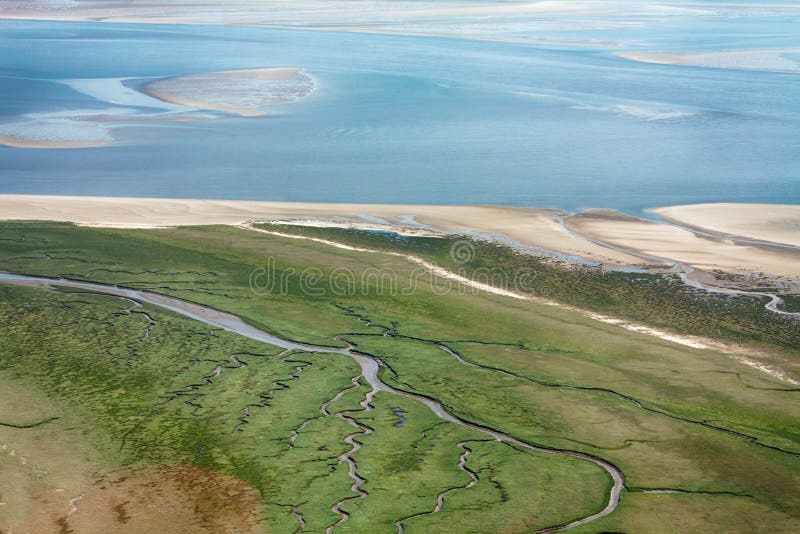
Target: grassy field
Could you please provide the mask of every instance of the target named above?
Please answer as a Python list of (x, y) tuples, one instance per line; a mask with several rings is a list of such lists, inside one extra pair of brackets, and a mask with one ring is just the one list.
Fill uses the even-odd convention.
[[(604, 270), (597, 267), (556, 260), (515, 250), (505, 245), (459, 236), (438, 238), (426, 237), (400, 237), (393, 234), (337, 228), (324, 228), (265, 224), (256, 226), (264, 229), (328, 239), (373, 249), (403, 252), (420, 256), (473, 279), (498, 281), (508, 287), (598, 312), (608, 313), (683, 333), (706, 336), (733, 341), (762, 344), (775, 349), (800, 350), (800, 333), (794, 320), (779, 316), (764, 309), (767, 299), (760, 297), (735, 297), (705, 292), (685, 285), (677, 276)], [(790, 311), (800, 306), (799, 296), (784, 295), (785, 309)], [(525, 278), (517, 278), (518, 273), (527, 273)], [(761, 291), (776, 290), (769, 288), (757, 288)]]
[(796, 295), (780, 295), (784, 302), (781, 307), (784, 311), (795, 312), (800, 312), (800, 296)]
[[(157, 509), (167, 503), (180, 509), (174, 531), (323, 531), (342, 520), (336, 505), (349, 514), (336, 531), (396, 532), (399, 521), (407, 532), (528, 532), (592, 514), (604, 506), (611, 481), (590, 461), (522, 450), (488, 439), (485, 434), (443, 421), (413, 399), (378, 392), (368, 411), (360, 405), (368, 391), (357, 364), (343, 355), (288, 352), (208, 327), (157, 308), (107, 296), (0, 285), (0, 491), (0, 528), (56, 530), (97, 523), (142, 528), (160, 524)], [(172, 295), (234, 313), (262, 329), (288, 339), (331, 346), (354, 345), (386, 362), (380, 376), (394, 387), (435, 398), (460, 418), (494, 428), (534, 445), (589, 453), (615, 463), (626, 475), (626, 490), (617, 511), (578, 532), (790, 532), (800, 518), (800, 408), (796, 389), (724, 353), (685, 347), (596, 321), (558, 307), (453, 289), (443, 292), (430, 277), (402, 258), (336, 248), (221, 226), (142, 231), (91, 229), (51, 223), (3, 223), (0, 227), (0, 270), (118, 284)], [(704, 305), (688, 297), (669, 298), (669, 286), (660, 286), (665, 323), (685, 331), (701, 315), (713, 324), (692, 332), (756, 343), (769, 362), (795, 369), (797, 324), (777, 319), (770, 330), (755, 304), (733, 300)], [(355, 235), (354, 241), (409, 251), (446, 263), (450, 243)], [(608, 310), (619, 311), (625, 287), (635, 286), (629, 276), (586, 275), (589, 287), (608, 287)], [(352, 491), (347, 462), (338, 461), (351, 450), (348, 435), (362, 445), (353, 456), (365, 495)], [(642, 294), (632, 297), (640, 320), (655, 312)], [(331, 280), (349, 280), (346, 292), (331, 286)], [(159, 487), (156, 497), (144, 489)]]

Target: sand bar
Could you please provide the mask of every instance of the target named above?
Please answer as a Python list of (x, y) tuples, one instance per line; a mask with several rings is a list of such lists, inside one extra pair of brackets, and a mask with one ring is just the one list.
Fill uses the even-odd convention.
[[(727, 239), (706, 237), (678, 227), (635, 218), (617, 212), (595, 210), (571, 216), (564, 212), (552, 209), (487, 206), (459, 206), (317, 203), (221, 200), (17, 195), (0, 195), (0, 220), (47, 220), (68, 221), (83, 225), (124, 228), (150, 228), (187, 225), (226, 224), (237, 225), (252, 221), (292, 221), (297, 224), (312, 224), (316, 221), (337, 221), (338, 225), (350, 225), (367, 229), (401, 227), (402, 231), (418, 235), (431, 231), (472, 234), (477, 236), (616, 266), (666, 265), (675, 261), (706, 271), (717, 269), (736, 274), (759, 272), (786, 277), (800, 277), (800, 252), (737, 242)], [(749, 212), (755, 222), (761, 212), (755, 206)], [(712, 211), (725, 212), (721, 207)]]
[(598, 262), (617, 265), (638, 265), (643, 262), (640, 258), (604, 248), (572, 235), (562, 227), (556, 217), (567, 215), (559, 210), (481, 206), (454, 206), (304, 203), (248, 201), (49, 196), (27, 195), (0, 195), (0, 220), (46, 220), (67, 221), (85, 225), (127, 228), (147, 228), (186, 225), (225, 224), (240, 224), (252, 220), (317, 219), (343, 218), (351, 221), (372, 222), (378, 218), (395, 225), (410, 226), (408, 216), (413, 216), (415, 222), (447, 232), (476, 232), (488, 236), (500, 236), (522, 244), (549, 250), (566, 255), (583, 257)]
[[(727, 7), (721, 11), (709, 4), (665, 5), (641, 0), (632, 2), (625, 0), (598, 1), (540, 0), (525, 1), (421, 0), (406, 1), (388, 0), (315, 0), (287, 2), (283, 0), (232, 0), (225, 2), (213, 2), (209, 0), (175, 0), (171, 1), (119, 0), (5, 0), (0, 3), (0, 18), (17, 19), (90, 21), (98, 22), (259, 26), (324, 31), (333, 28), (337, 31), (453, 37), (471, 39), (513, 42), (537, 41), (544, 36), (547, 45), (576, 45), (571, 39), (558, 43), (561, 32), (581, 32), (594, 29), (625, 28), (653, 19), (707, 17), (727, 13), (736, 8)], [(761, 12), (783, 12), (792, 7), (778, 6), (759, 6)], [(577, 39), (578, 46), (606, 46), (589, 40)], [(557, 31), (552, 40), (545, 35)], [(746, 4), (741, 11), (747, 13)]]
[(265, 114), (260, 108), (267, 105), (289, 103), (304, 97), (311, 93), (314, 87), (313, 80), (298, 69), (299, 68), (273, 68), (221, 71), (163, 78), (152, 81), (141, 90), (149, 96), (165, 102), (198, 109), (223, 111), (235, 113), (245, 116), (257, 116)]
[(87, 140), (83, 141), (57, 140), (44, 140), (28, 139), (0, 134), (0, 145), (18, 148), (51, 149), (59, 149), (82, 148), (101, 146), (108, 144), (103, 140)]
[(740, 70), (763, 71), (785, 73), (800, 73), (800, 63), (785, 55), (800, 53), (800, 49), (793, 48), (785, 49), (766, 49), (732, 50), (693, 52), (617, 52), (617, 56), (636, 61), (647, 63)]
[(706, 271), (718, 270), (739, 274), (759, 272), (779, 276), (800, 277), (800, 253), (777, 248), (737, 243), (731, 240), (706, 237), (681, 228), (628, 216), (614, 211), (592, 210), (568, 217), (565, 225), (588, 238), (608, 243), (613, 246), (658, 258), (667, 258)]
[(114, 0), (4, 0), (0, 5), (0, 18), (52, 20), (82, 20), (124, 22), (247, 25), (290, 24), (297, 26), (322, 27), (356, 21), (363, 25), (451, 20), (456, 22), (481, 20), (494, 25), (513, 19), (536, 20), (546, 17), (574, 19), (583, 27), (587, 16), (603, 17), (678, 16), (700, 16), (714, 14), (707, 8), (653, 5), (645, 1), (636, 2), (614, 1), (599, 2), (590, 0), (577, 1), (561, 0), (503, 2), (460, 0), (444, 2), (433, 0), (400, 1), (392, 0), (324, 0), (287, 2), (283, 0), (231, 0), (227, 2), (216, 2), (208, 0), (177, 0), (165, 1), (129, 0), (125, 2)]
[(664, 220), (703, 231), (717, 234), (786, 244), (800, 247), (800, 206), (794, 205), (717, 203), (715, 204), (701, 204), (664, 207), (651, 210)]

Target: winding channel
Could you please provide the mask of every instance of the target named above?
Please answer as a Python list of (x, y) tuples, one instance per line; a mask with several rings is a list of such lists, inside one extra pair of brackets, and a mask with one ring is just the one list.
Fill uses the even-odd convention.
[[(799, 386), (800, 382), (790, 377), (785, 371), (771, 367), (752, 358), (750, 349), (702, 337), (678, 334), (554, 301), (532, 294), (526, 294), (474, 280), (439, 266), (418, 256), (403, 253), (359, 247), (321, 238), (262, 229), (254, 227), (252, 223), (236, 225), (240, 229), (286, 238), (310, 241), (345, 250), (399, 257), (428, 271), (433, 277), (463, 285), (472, 289), (496, 295), (543, 304), (578, 313), (590, 319), (620, 327), (634, 332), (697, 349), (712, 349), (733, 357), (740, 362), (792, 386)], [(800, 313), (784, 312), (776, 308), (783, 299), (771, 294), (756, 294), (749, 291), (741, 294), (770, 296), (773, 300), (765, 307), (782, 315), (800, 316)], [(684, 278), (685, 283), (700, 284), (695, 286), (713, 292), (714, 288), (704, 286), (698, 282)], [(613, 245), (597, 243), (613, 249)], [(684, 266), (688, 270), (694, 270), (690, 266)], [(689, 276), (683, 271), (683, 277)]]
[[(783, 299), (776, 294), (771, 293), (733, 289), (705, 284), (693, 278), (692, 274), (697, 270), (688, 264), (668, 258), (650, 254), (612, 244), (605, 241), (587, 236), (568, 226), (565, 216), (559, 216), (555, 218), (565, 231), (578, 238), (599, 246), (646, 260), (668, 265), (679, 270), (679, 276), (684, 284), (707, 292), (735, 296), (767, 297), (771, 300), (763, 306), (767, 310), (780, 315), (795, 317), (800, 317), (800, 312), (791, 312), (782, 310), (778, 307), (784, 303)], [(699, 231), (690, 228), (672, 224), (688, 231), (716, 239), (725, 239), (764, 246), (771, 246), (796, 251), (798, 247), (761, 241), (749, 240), (741, 238), (730, 238)]]
[(148, 303), (223, 330), (235, 333), (254, 340), (283, 348), (313, 353), (335, 353), (350, 357), (360, 365), (363, 377), (372, 389), (371, 393), (384, 392), (410, 398), (423, 404), (442, 420), (480, 432), (498, 441), (536, 452), (558, 455), (588, 461), (603, 469), (613, 482), (607, 503), (603, 509), (591, 515), (565, 524), (553, 526), (537, 531), (541, 533), (562, 531), (592, 522), (613, 512), (618, 506), (621, 493), (625, 486), (625, 478), (621, 470), (611, 463), (599, 457), (583, 452), (532, 445), (497, 430), (467, 421), (450, 414), (439, 402), (430, 397), (396, 389), (383, 382), (378, 375), (381, 364), (369, 354), (358, 351), (351, 343), (345, 348), (305, 344), (284, 339), (264, 332), (246, 323), (237, 316), (194, 303), (158, 294), (115, 286), (74, 280), (40, 277), (0, 272), (0, 283), (46, 288), (55, 286), (79, 289)]

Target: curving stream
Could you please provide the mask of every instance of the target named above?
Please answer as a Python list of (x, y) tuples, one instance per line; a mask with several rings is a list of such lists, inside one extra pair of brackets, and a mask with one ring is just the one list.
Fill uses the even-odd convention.
[(0, 283), (46, 288), (55, 286), (79, 289), (124, 298), (157, 306), (209, 325), (278, 347), (312, 353), (336, 353), (353, 358), (361, 367), (363, 377), (373, 390), (369, 393), (385, 392), (413, 399), (425, 405), (440, 419), (481, 432), (498, 441), (533, 451), (570, 457), (591, 462), (604, 470), (613, 481), (607, 504), (601, 511), (566, 524), (546, 528), (536, 532), (555, 532), (586, 524), (609, 514), (617, 508), (624, 485), (624, 475), (621, 470), (606, 460), (583, 452), (542, 447), (526, 443), (495, 429), (469, 422), (448, 413), (440, 403), (429, 397), (396, 389), (382, 381), (379, 376), (380, 362), (370, 355), (356, 350), (351, 343), (346, 348), (311, 345), (287, 340), (264, 332), (244, 322), (237, 316), (187, 301), (154, 293), (109, 285), (66, 279), (49, 278), (7, 273), (0, 273)]
[[(778, 307), (784, 303), (783, 299), (775, 293), (741, 290), (709, 285), (692, 278), (695, 268), (683, 262), (664, 257), (649, 254), (632, 249), (614, 245), (605, 241), (585, 235), (569, 227), (564, 216), (557, 216), (556, 219), (564, 230), (574, 236), (599, 246), (646, 260), (668, 265), (679, 270), (679, 276), (684, 284), (707, 292), (735, 296), (765, 297), (771, 300), (763, 306), (768, 310), (780, 315), (795, 317), (800, 317), (800, 312), (790, 312), (782, 310)], [(793, 246), (741, 238), (725, 237), (669, 223), (663, 223), (679, 227), (697, 234), (718, 239), (726, 239), (749, 244), (756, 244), (791, 250), (799, 249)]]
[[(433, 276), (488, 293), (520, 300), (525, 300), (576, 312), (590, 319), (617, 326), (641, 334), (698, 349), (713, 349), (733, 357), (745, 365), (752, 367), (781, 381), (796, 386), (800, 383), (793, 379), (784, 371), (764, 364), (751, 358), (751, 350), (745, 348), (707, 338), (678, 334), (610, 316), (554, 301), (533, 294), (525, 294), (471, 279), (441, 267), (420, 257), (403, 253), (358, 247), (321, 238), (254, 228), (251, 223), (236, 225), (242, 229), (282, 237), (310, 241), (345, 250), (398, 257), (424, 268)], [(764, 293), (759, 295), (772, 297), (766, 308), (779, 314), (800, 317), (800, 313), (786, 312), (777, 309), (782, 300), (778, 296)], [(699, 282), (685, 278), (685, 283), (698, 284), (708, 291), (713, 291), (713, 288), (704, 286)], [(743, 294), (756, 295), (756, 293), (743, 292)], [(684, 270), (683, 277), (688, 276)]]

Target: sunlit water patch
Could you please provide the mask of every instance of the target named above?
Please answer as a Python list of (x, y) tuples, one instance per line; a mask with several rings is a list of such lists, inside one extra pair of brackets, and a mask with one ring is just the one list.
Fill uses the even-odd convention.
[[(0, 121), (10, 133), (63, 141), (52, 126), (55, 119), (79, 140), (105, 141), (105, 146), (59, 151), (0, 148), (1, 188), (3, 192), (362, 202), (531, 205), (575, 209), (600, 206), (636, 212), (651, 206), (713, 201), (800, 202), (800, 103), (796, 74), (642, 63), (613, 55), (620, 50), (583, 46), (553, 46), (412, 36), (182, 25), (104, 24), (0, 22)], [(635, 43), (636, 51), (684, 50), (703, 51), (747, 49), (793, 50), (799, 48), (791, 16), (726, 19), (723, 34), (720, 19), (699, 17), (684, 27), (668, 16), (660, 26), (544, 31), (536, 37), (591, 42)], [(246, 86), (242, 91), (206, 90), (218, 82), (194, 87), (173, 85), (174, 97), (192, 97), (197, 107), (168, 103), (142, 92), (159, 79), (182, 85), (199, 74), (299, 65), (313, 77), (314, 91), (289, 103), (266, 103)], [(267, 115), (253, 118), (203, 106), (237, 107), (237, 91), (248, 108)], [(267, 93), (267, 100), (298, 92), (291, 86)], [(37, 117), (43, 113), (68, 113), (68, 118)], [(530, 36), (519, 26), (509, 25), (512, 34)], [(87, 112), (76, 121), (75, 110)]]

